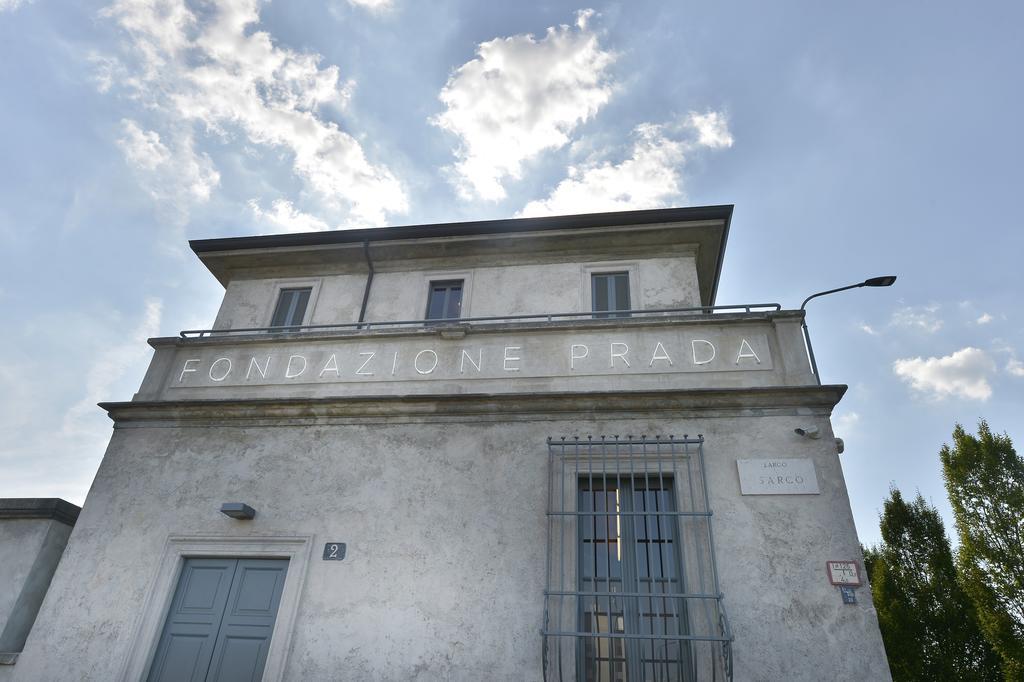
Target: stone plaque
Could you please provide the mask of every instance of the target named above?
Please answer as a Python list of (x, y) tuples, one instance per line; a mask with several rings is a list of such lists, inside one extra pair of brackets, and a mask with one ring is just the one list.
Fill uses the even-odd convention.
[(605, 377), (631, 375), (699, 374), (709, 372), (770, 371), (774, 369), (767, 334), (749, 329), (741, 333), (728, 329), (655, 328), (628, 329), (611, 335), (608, 331), (583, 330), (571, 333), (475, 333), (454, 341), (431, 336), (344, 338), (328, 340), (283, 340), (233, 345), (200, 345), (178, 348), (169, 377), (171, 389), (296, 385), (350, 386), (369, 383), (456, 381), (461, 385), (474, 381), (555, 378)]
[(777, 495), (800, 494), (820, 494), (814, 465), (811, 459), (739, 459), (737, 463), (741, 491), (741, 495)]

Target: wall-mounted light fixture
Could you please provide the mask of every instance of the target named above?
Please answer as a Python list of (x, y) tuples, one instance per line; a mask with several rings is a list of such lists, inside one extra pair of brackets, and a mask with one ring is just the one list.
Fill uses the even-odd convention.
[(222, 504), (220, 511), (227, 516), (239, 520), (250, 520), (254, 518), (256, 514), (255, 510), (247, 504), (239, 502), (230, 502)]
[(817, 426), (810, 426), (805, 428), (801, 427), (795, 428), (794, 432), (798, 435), (812, 439), (819, 439), (821, 435)]

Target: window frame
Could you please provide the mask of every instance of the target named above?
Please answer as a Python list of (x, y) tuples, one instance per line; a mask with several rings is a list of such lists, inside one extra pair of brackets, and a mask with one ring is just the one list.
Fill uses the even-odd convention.
[(581, 265), (580, 278), (580, 312), (591, 316), (596, 319), (609, 319), (630, 317), (627, 315), (613, 315), (608, 314), (616, 311), (595, 311), (593, 295), (594, 288), (593, 279), (594, 275), (605, 275), (621, 273), (627, 273), (630, 303), (630, 310), (642, 310), (645, 306), (639, 274), (639, 261), (604, 261)]
[[(624, 271), (591, 273), (591, 310), (595, 318), (601, 319), (631, 317), (632, 303), (632, 298), (630, 290), (629, 271)], [(601, 278), (606, 278), (606, 294), (609, 305), (608, 309), (596, 310), (597, 296), (599, 288), (598, 284)], [(628, 303), (624, 308), (618, 305), (615, 281), (624, 277), (626, 285), (625, 295)], [(611, 307), (614, 300), (615, 307)]]
[[(424, 321), (429, 325), (451, 323), (461, 319), (465, 317), (465, 307), (467, 288), (465, 278), (449, 277), (442, 279), (429, 279), (427, 289), (427, 298), (423, 316)], [(458, 317), (452, 317), (430, 318), (430, 310), (432, 306), (435, 287), (447, 284), (444, 305), (445, 311), (447, 311), (450, 292), (454, 285), (459, 285), (459, 313)]]
[[(287, 287), (279, 290), (276, 305), (270, 321), (270, 327), (277, 329), (284, 329), (303, 326), (306, 318), (312, 291), (311, 287)], [(291, 294), (298, 293), (292, 299), (287, 310), (284, 313), (284, 320), (278, 325), (275, 319), (280, 311), (286, 294)], [(297, 313), (297, 302), (301, 297), (302, 293), (306, 293), (306, 301), (302, 309), (302, 313), (297, 320), (289, 318)]]
[[(302, 320), (298, 326), (305, 326), (312, 323), (322, 283), (322, 278), (292, 278), (288, 279), (276, 279), (271, 282), (273, 292), (263, 318), (267, 329), (272, 329), (273, 318), (282, 294), (283, 290), (310, 288), (310, 295)], [(279, 330), (272, 330), (271, 333), (286, 333)]]
[[(582, 637), (607, 641), (611, 639), (685, 643), (686, 650), (671, 650), (670, 670), (677, 671), (672, 661), (683, 661), (682, 680), (730, 678), (732, 668), (732, 636), (719, 582), (711, 509), (709, 505), (704, 437), (648, 437), (590, 436), (583, 438), (576, 436), (547, 437), (548, 460), (546, 589), (544, 593), (544, 666), (547, 671), (556, 670), (568, 680), (585, 680), (586, 668), (580, 663), (578, 644)], [(613, 482), (637, 479), (661, 484), (671, 496), (650, 512), (649, 504), (636, 516), (623, 510), (610, 512), (614, 519), (657, 516), (672, 519), (678, 582), (660, 582), (662, 594), (685, 602), (686, 609), (657, 604), (661, 611), (645, 607), (650, 598), (640, 584), (623, 587), (616, 599), (625, 599), (630, 592), (640, 602), (634, 607), (648, 619), (639, 621), (627, 638), (609, 630), (587, 632), (579, 616), (578, 601), (610, 595), (588, 593), (581, 578), (583, 561), (580, 524), (586, 524), (588, 517), (606, 518), (608, 513), (603, 507), (589, 513), (579, 494), (591, 479)], [(601, 566), (592, 572), (600, 576), (606, 565), (602, 556)], [(636, 560), (641, 563), (651, 556), (637, 552)], [(607, 618), (598, 625), (608, 626)]]

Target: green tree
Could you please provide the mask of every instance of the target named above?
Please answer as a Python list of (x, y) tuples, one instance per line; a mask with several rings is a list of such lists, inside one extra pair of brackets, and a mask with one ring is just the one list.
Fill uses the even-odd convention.
[(985, 421), (980, 421), (977, 437), (966, 433), (959, 423), (954, 429), (952, 447), (944, 445), (940, 453), (944, 477), (960, 542), (957, 558), (957, 567), (961, 584), (975, 605), (982, 630), (1002, 659), (1007, 680), (1024, 680), (1024, 461), (1015, 451), (1008, 435), (994, 435)]
[(880, 525), (882, 544), (865, 552), (865, 563), (893, 678), (897, 682), (930, 680), (1001, 680), (1000, 660), (982, 634), (971, 602), (958, 583), (950, 543), (937, 510), (926, 502), (919, 493), (912, 503), (907, 503), (898, 489), (893, 488), (884, 504)]

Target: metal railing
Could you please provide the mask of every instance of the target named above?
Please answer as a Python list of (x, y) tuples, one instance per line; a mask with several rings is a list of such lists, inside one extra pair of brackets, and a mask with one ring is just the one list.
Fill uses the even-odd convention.
[(741, 312), (746, 313), (780, 311), (782, 306), (777, 303), (750, 304), (615, 311), (552, 313), (456, 318), (362, 322), (225, 329), (184, 330), (180, 332), (180, 338), (200, 338), (212, 336), (255, 334), (299, 334), (331, 331), (364, 330), (387, 328), (444, 328), (448, 326), (478, 323), (529, 322), (591, 321), (597, 319), (616, 319), (674, 315), (711, 315), (716, 313)]
[(732, 637), (719, 583), (703, 453), (703, 436), (661, 437), (549, 438), (549, 481), (547, 511), (547, 562), (542, 656), (545, 681), (610, 682), (622, 679), (667, 682), (697, 682), (732, 679)]

